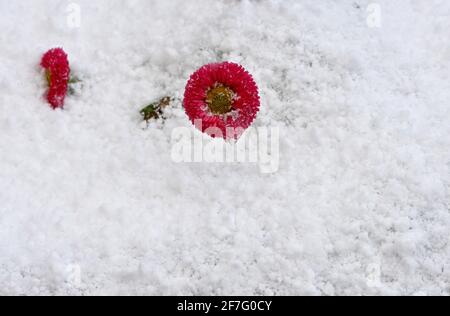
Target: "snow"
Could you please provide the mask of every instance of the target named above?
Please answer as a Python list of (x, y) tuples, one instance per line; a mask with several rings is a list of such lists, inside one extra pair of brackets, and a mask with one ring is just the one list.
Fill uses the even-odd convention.
[[(450, 45), (448, 40), (450, 5), (448, 1), (403, 0), (393, 1), (227, 0), (127, 0), (58, 0), (0, 1), (0, 294), (105, 295), (124, 294), (157, 295), (450, 295), (450, 110), (449, 101)], [(173, 129), (180, 127), (192, 128), (182, 109), (181, 100), (189, 75), (205, 63), (228, 60), (242, 64), (252, 73), (260, 89), (262, 109), (254, 126), (280, 128), (280, 157), (278, 172), (262, 173), (254, 163), (177, 163), (171, 159)], [(67, 98), (65, 110), (52, 111), (44, 100), (45, 82), (38, 64), (44, 51), (60, 45), (68, 52), (73, 70), (83, 81), (76, 94)], [(177, 99), (168, 111), (168, 120), (143, 128), (139, 112), (143, 106), (167, 94)]]

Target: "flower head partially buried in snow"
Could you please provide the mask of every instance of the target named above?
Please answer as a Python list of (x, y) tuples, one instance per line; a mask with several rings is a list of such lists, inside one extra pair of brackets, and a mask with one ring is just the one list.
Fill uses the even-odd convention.
[(43, 56), (41, 61), (41, 65), (46, 71), (46, 75), (48, 83), (49, 89), (47, 93), (47, 99), (49, 103), (54, 109), (59, 108), (63, 108), (65, 99), (68, 89), (68, 85), (70, 78), (70, 68), (67, 54), (60, 48), (56, 48), (50, 50)]
[(242, 134), (252, 123), (256, 117), (260, 107), (260, 100), (257, 86), (251, 75), (241, 66), (237, 64), (229, 62), (204, 65), (191, 76), (186, 88), (183, 105), (187, 114), (192, 122), (202, 131), (213, 137), (222, 137), (225, 139), (238, 139)]

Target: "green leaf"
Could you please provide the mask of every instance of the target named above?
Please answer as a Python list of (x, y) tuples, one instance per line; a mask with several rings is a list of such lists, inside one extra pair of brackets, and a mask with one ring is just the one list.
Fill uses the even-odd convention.
[(160, 115), (158, 105), (157, 103), (154, 103), (149, 105), (140, 111), (141, 116), (142, 116), (145, 121), (148, 121), (152, 119), (159, 119)]
[(153, 119), (157, 120), (162, 117), (164, 119), (163, 115), (164, 113), (163, 112), (164, 108), (168, 106), (172, 100), (172, 98), (170, 97), (164, 97), (158, 101), (150, 104), (140, 111), (140, 113), (143, 118), (143, 120), (147, 122)]
[(75, 84), (81, 82), (82, 80), (75, 76), (72, 77), (71, 76), (68, 82), (68, 84)]

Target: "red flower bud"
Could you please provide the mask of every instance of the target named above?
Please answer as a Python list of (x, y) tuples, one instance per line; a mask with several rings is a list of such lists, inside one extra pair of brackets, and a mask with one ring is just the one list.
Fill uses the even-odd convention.
[(49, 103), (53, 109), (59, 108), (63, 108), (64, 104), (65, 97), (67, 93), (69, 80), (70, 80), (70, 69), (67, 55), (62, 48), (55, 48), (47, 52), (42, 58), (41, 65), (46, 71), (47, 78), (49, 87), (47, 94), (47, 99)]

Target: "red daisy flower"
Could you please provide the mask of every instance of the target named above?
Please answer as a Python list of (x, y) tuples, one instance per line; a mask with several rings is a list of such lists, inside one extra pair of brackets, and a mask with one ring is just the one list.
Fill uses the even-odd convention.
[(251, 75), (241, 66), (237, 64), (228, 62), (205, 65), (194, 73), (187, 84), (183, 102), (185, 110), (190, 119), (197, 128), (213, 137), (222, 137), (225, 139), (239, 138), (255, 119), (260, 107), (260, 100), (257, 86)]
[(53, 109), (59, 108), (63, 108), (64, 104), (65, 97), (67, 93), (69, 80), (70, 80), (70, 69), (67, 55), (62, 48), (55, 48), (47, 52), (43, 57), (41, 62), (41, 66), (46, 69), (46, 74), (49, 87), (47, 94), (47, 99)]

